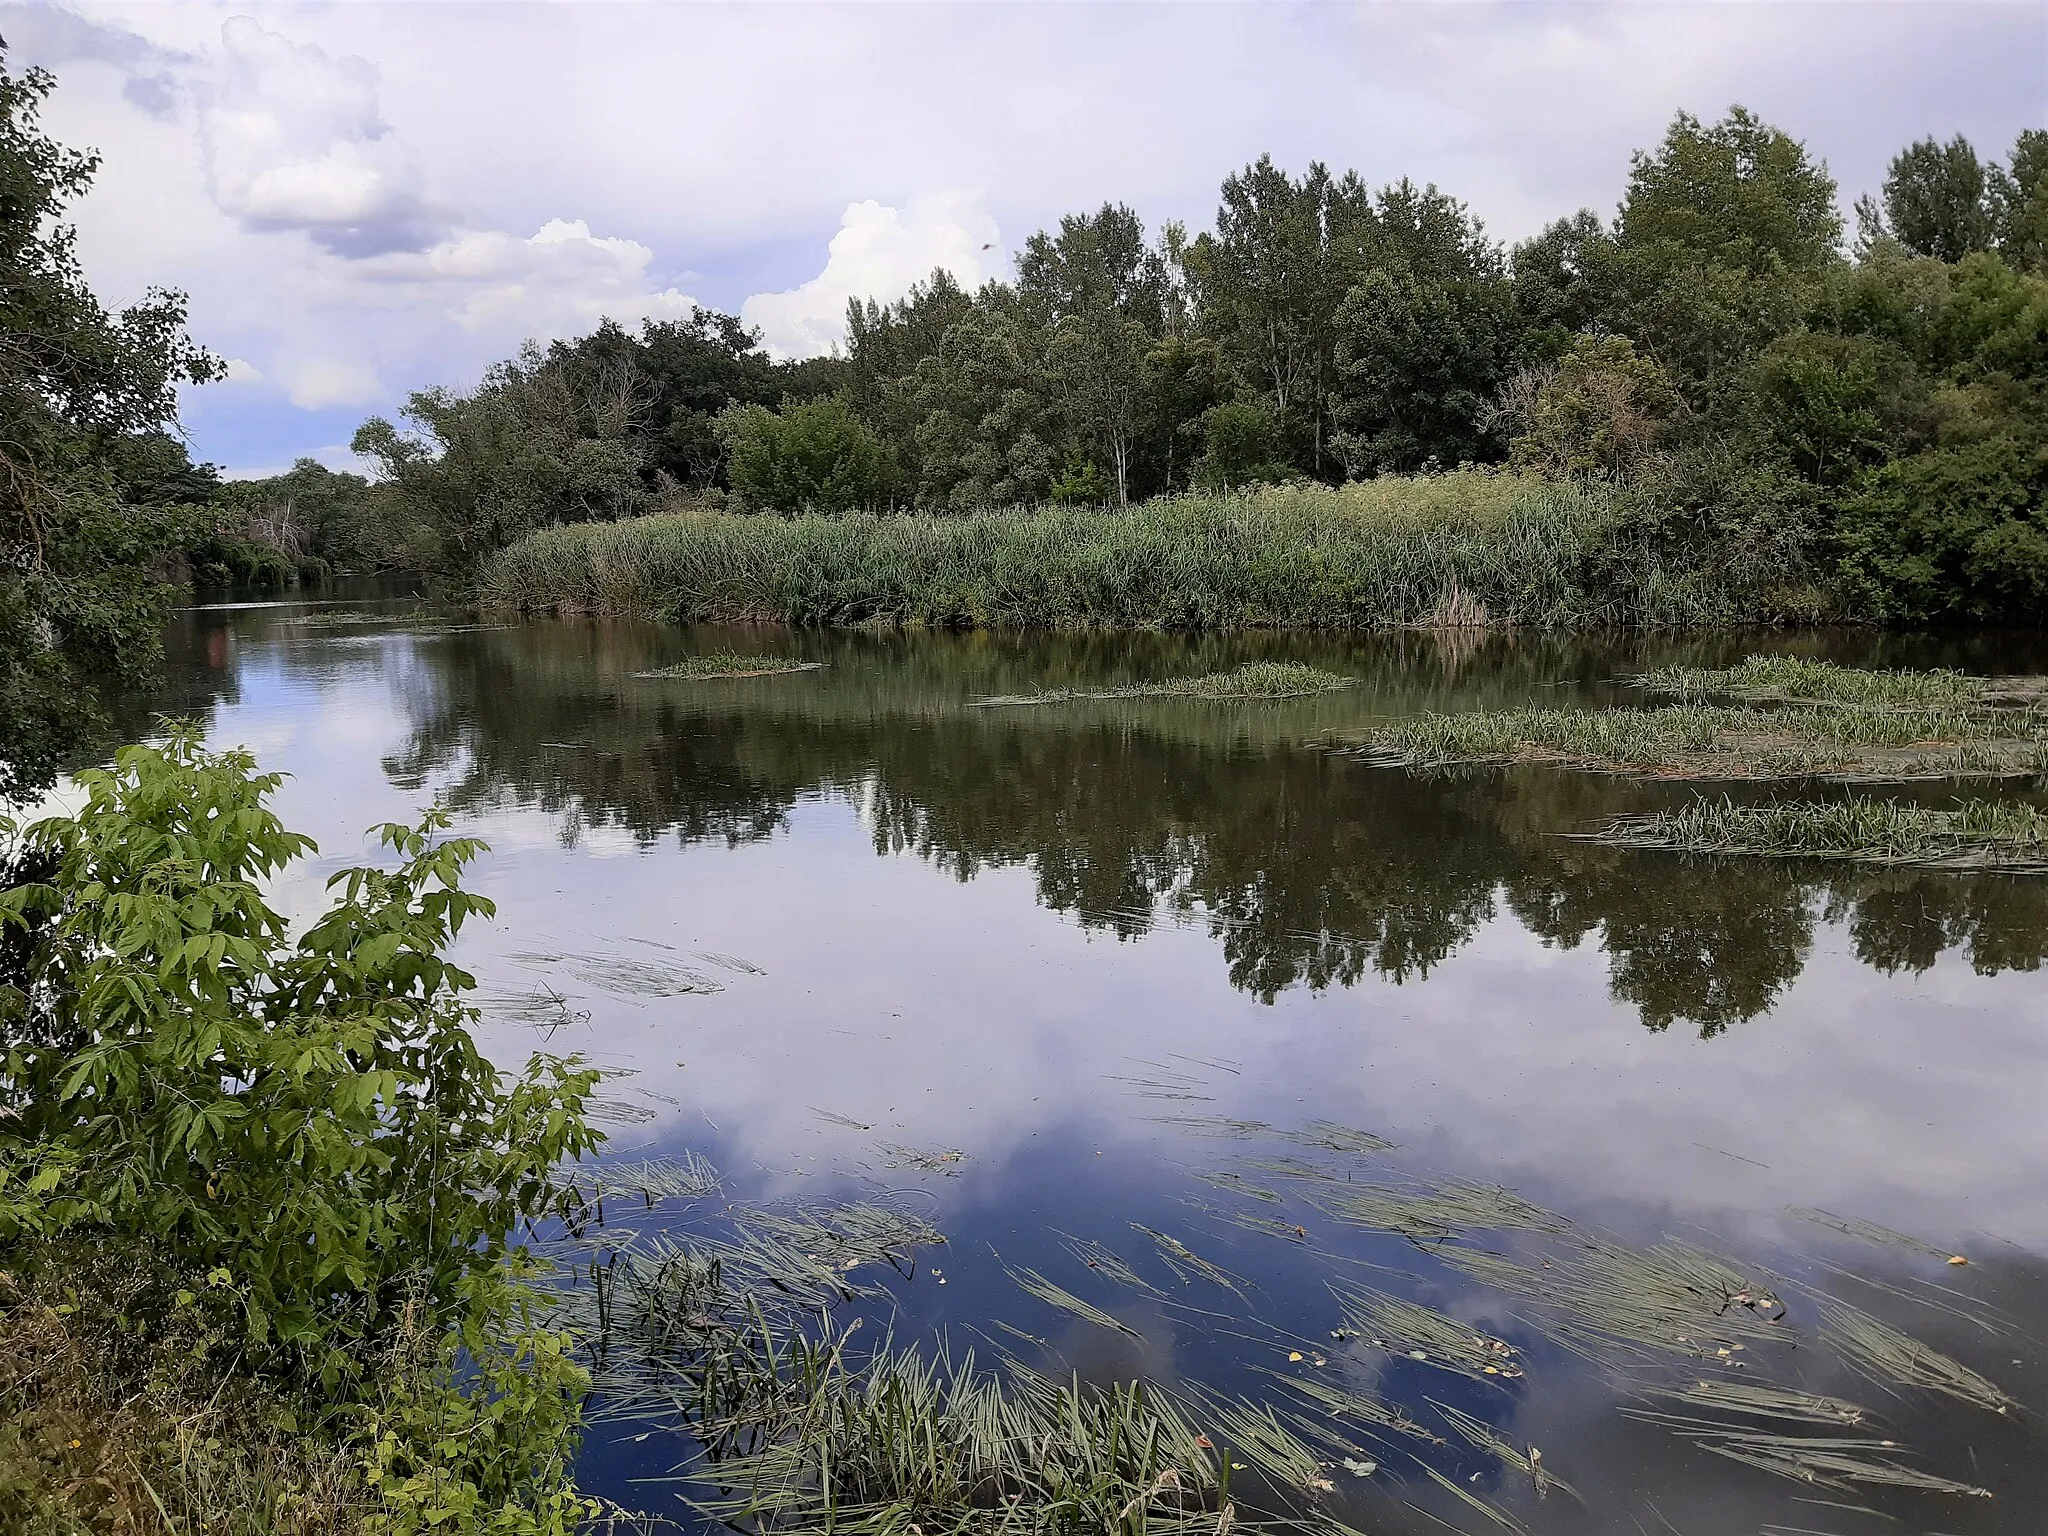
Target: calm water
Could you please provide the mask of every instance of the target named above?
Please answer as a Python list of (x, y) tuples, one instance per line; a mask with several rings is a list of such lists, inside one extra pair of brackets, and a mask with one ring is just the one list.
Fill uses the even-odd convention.
[[(904, 1200), (951, 1238), (895, 1290), (897, 1336), (972, 1342), (1000, 1321), (1043, 1341), (1042, 1359), (1104, 1379), (1139, 1372), (1276, 1398), (1304, 1371), (1400, 1403), (1423, 1424), (1448, 1402), (1528, 1446), (1585, 1498), (1535, 1500), (1529, 1480), (1461, 1441), (1378, 1443), (1370, 1479), (1339, 1472), (1328, 1510), (1370, 1532), (1499, 1529), (1420, 1472), (1426, 1463), (1532, 1532), (2036, 1532), (2047, 1529), (2048, 1287), (2048, 882), (1697, 860), (1592, 847), (1559, 835), (1693, 791), (1545, 771), (1424, 778), (1367, 766), (1326, 745), (1378, 717), (1412, 710), (1627, 699), (1613, 679), (1661, 660), (1726, 661), (1765, 645), (1873, 662), (2048, 670), (2039, 641), (2003, 639), (1964, 650), (1851, 637), (1652, 641), (810, 635), (557, 623), (483, 629), (307, 622), (319, 610), (278, 605), (181, 615), (168, 702), (289, 775), (281, 810), (323, 850), (285, 899), (310, 911), (326, 872), (367, 855), (362, 829), (440, 798), (493, 846), (475, 881), (500, 912), (462, 951), (482, 982), (493, 1054), (580, 1050), (613, 1072), (606, 1105), (616, 1155), (701, 1151), (738, 1201)], [(1658, 1388), (1737, 1372), (1715, 1360), (1596, 1364), (1551, 1341), (1531, 1309), (1443, 1262), (1444, 1245), (1362, 1230), (1326, 1215), (1330, 1184), (1270, 1171), (1284, 1157), (1368, 1184), (1413, 1176), (1493, 1183), (1631, 1245), (1675, 1237), (1767, 1273), (1792, 1309), (1770, 1379), (1867, 1404), (1911, 1466), (1991, 1489), (1994, 1499), (1796, 1483), (1701, 1448), (1702, 1433), (1625, 1415)], [(1290, 656), (1360, 677), (1351, 691), (1281, 704), (1133, 701), (977, 709), (978, 697), (1218, 669), (1255, 655)], [(1527, 1374), (1494, 1384), (1344, 1340), (1331, 1279), (1417, 1300), (1515, 1344)], [(1994, 1381), (2031, 1411), (2002, 1414), (1861, 1377), (1815, 1340), (1828, 1294), (1911, 1331)], [(680, 1442), (645, 1424), (600, 1428), (585, 1457), (588, 1483), (620, 1501), (673, 1513)], [(787, 652), (830, 665), (792, 676), (690, 684), (631, 675), (700, 650)], [(1003, 1266), (1030, 1265), (1136, 1328), (1135, 1342), (1020, 1294)], [(1116, 1287), (1059, 1249), (1058, 1232), (1102, 1242), (1173, 1298), (1164, 1304)], [(1318, 1120), (1373, 1131), (1400, 1150), (1357, 1159), (1280, 1138)], [(1169, 1234), (1236, 1278), (1238, 1291), (1174, 1276), (1134, 1222)], [(1820, 1210), (1914, 1235), (1926, 1250), (1837, 1232), (1798, 1212)], [(560, 997), (554, 1028), (536, 1031), (537, 997)], [(1467, 1233), (1467, 1246), (1514, 1248), (1513, 1235)], [(901, 1149), (963, 1154), (921, 1169)], [(1219, 1136), (1218, 1118), (1274, 1128)]]

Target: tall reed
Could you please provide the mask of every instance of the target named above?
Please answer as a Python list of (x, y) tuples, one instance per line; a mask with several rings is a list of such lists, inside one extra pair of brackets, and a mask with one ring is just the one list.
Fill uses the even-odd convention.
[(1617, 514), (1601, 494), (1498, 473), (1467, 472), (1330, 489), (1288, 488), (1247, 495), (1168, 498), (1128, 508), (1018, 508), (965, 515), (746, 516), (697, 512), (543, 530), (498, 553), (479, 575), (485, 605), (702, 621), (766, 618), (802, 625), (900, 624), (945, 627), (1232, 629), (1264, 626), (1345, 629), (1476, 622), (1545, 626), (1627, 621), (1686, 622), (1719, 617), (1696, 589), (1653, 572), (1632, 572), (1623, 592), (1607, 577)]

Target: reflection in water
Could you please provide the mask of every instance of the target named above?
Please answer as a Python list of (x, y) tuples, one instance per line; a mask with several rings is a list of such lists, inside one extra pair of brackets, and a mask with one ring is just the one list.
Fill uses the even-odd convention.
[(1247, 707), (1155, 699), (983, 710), (972, 699), (1033, 687), (1184, 673), (1226, 664), (1238, 651), (1214, 639), (1195, 649), (1161, 641), (773, 637), (831, 666), (796, 677), (692, 685), (632, 677), (669, 657), (678, 637), (635, 627), (527, 627), (452, 637), (426, 651), (406, 684), (415, 726), (386, 770), (405, 787), (453, 776), (445, 793), (462, 810), (512, 804), (557, 816), (566, 844), (593, 828), (620, 828), (640, 841), (743, 843), (775, 835), (800, 799), (836, 792), (856, 803), (880, 853), (910, 850), (962, 879), (1009, 865), (1029, 868), (1045, 905), (1128, 939), (1170, 920), (1206, 927), (1224, 951), (1232, 985), (1270, 1002), (1282, 991), (1426, 976), (1506, 909), (1542, 941), (1568, 949), (1592, 942), (1609, 958), (1612, 992), (1655, 1031), (1683, 1023), (1710, 1035), (1767, 1011), (1804, 968), (1817, 920), (1848, 924), (1859, 956), (1885, 972), (1925, 970), (1942, 950), (1962, 949), (1980, 973), (2036, 968), (2048, 943), (2048, 882), (1676, 857), (1591, 846), (1560, 835), (1672, 794), (1621, 781), (1535, 769), (1416, 779), (1305, 744), (1376, 712), (1482, 706), (1535, 693), (1601, 698), (1644, 662), (1617, 648), (1534, 639), (1444, 650), (1415, 638), (1308, 658), (1364, 675), (1364, 686), (1334, 698)]
[[(478, 872), (501, 917), (464, 941), (490, 1008), (485, 1044), (509, 1059), (544, 1041), (604, 1066), (617, 1155), (703, 1153), (724, 1175), (719, 1199), (633, 1218), (717, 1234), (738, 1206), (894, 1201), (950, 1239), (872, 1314), (904, 1343), (999, 1337), (1047, 1368), (1104, 1381), (1137, 1372), (1254, 1396), (1282, 1391), (1268, 1373), (1377, 1395), (1447, 1442), (1369, 1446), (1373, 1477), (1331, 1471), (1339, 1519), (1387, 1536), (1498, 1528), (1422, 1472), (1425, 1465), (1539, 1535), (1820, 1531), (2033, 1532), (2048, 1485), (2040, 1422), (1875, 1384), (1824, 1338), (1831, 1300), (1846, 1301), (1946, 1351), (2030, 1408), (2043, 1405), (2048, 1181), (2038, 1124), (2048, 1019), (2034, 971), (2048, 942), (2048, 880), (1683, 858), (1586, 844), (1561, 834), (1688, 795), (1689, 788), (1531, 770), (1416, 778), (1314, 744), (1399, 711), (1627, 699), (1615, 680), (1659, 661), (1725, 664), (1745, 643), (1283, 638), (826, 636), (556, 624), (429, 634), (311, 625), (269, 610), (195, 617), (173, 639), (179, 699), (293, 778), (281, 810), (341, 861), (361, 827), (438, 795), (497, 850)], [(1443, 1187), (1503, 1184), (1606, 1243), (1716, 1251), (1797, 1306), (1768, 1379), (1865, 1403), (1920, 1468), (1993, 1490), (1990, 1501), (1871, 1486), (1807, 1488), (1701, 1447), (1702, 1433), (1617, 1410), (1702, 1416), (1653, 1393), (1746, 1376), (1719, 1358), (1589, 1359), (1584, 1304), (1550, 1307), (1536, 1286), (1572, 1239), (1531, 1231), (1370, 1230), (1389, 1200)], [(1150, 700), (986, 710), (984, 696), (1221, 670), (1266, 654), (1359, 676), (1346, 693), (1257, 706)], [(1381, 1291), (1508, 1345), (1521, 1376), (1485, 1384), (1353, 1337), (1333, 1286)], [(672, 1512), (677, 1443), (641, 1422), (594, 1437), (584, 1473), (606, 1495)], [(799, 675), (691, 685), (629, 675), (707, 650), (791, 651), (829, 665)], [(1461, 1435), (1447, 1407), (1543, 1458), (1587, 1500), (1534, 1499), (1530, 1478)], [(1846, 660), (2047, 669), (2021, 645), (1976, 657), (1806, 636)], [(1970, 1264), (1820, 1224), (1787, 1208), (1817, 1207), (1967, 1249)], [(1118, 1318), (1136, 1340), (1017, 1289), (1026, 1270)], [(1060, 1233), (1138, 1274), (1161, 1297), (1119, 1285)], [(1511, 1286), (1474, 1278), (1489, 1253), (1532, 1270)], [(1402, 1144), (1299, 1135), (1326, 1119)], [(1161, 1234), (1231, 1277), (1226, 1289), (1150, 1234)]]

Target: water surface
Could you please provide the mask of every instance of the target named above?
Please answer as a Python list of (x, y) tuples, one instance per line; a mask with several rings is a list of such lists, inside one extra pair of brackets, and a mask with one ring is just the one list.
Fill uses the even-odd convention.
[[(1279, 1373), (1319, 1372), (1429, 1420), (1442, 1401), (1529, 1445), (1585, 1498), (1536, 1500), (1529, 1480), (1464, 1442), (1380, 1445), (1370, 1479), (1340, 1477), (1327, 1512), (1370, 1532), (1500, 1529), (1421, 1475), (1428, 1463), (1523, 1529), (1551, 1532), (2038, 1532), (2048, 1476), (2042, 1331), (2047, 1315), (2048, 880), (1684, 858), (1577, 843), (1565, 834), (1699, 790), (1546, 770), (1420, 776), (1370, 766), (1330, 746), (1378, 717), (1418, 710), (1630, 700), (1620, 678), (1662, 662), (1722, 663), (1766, 647), (1869, 663), (2048, 671), (2038, 637), (1914, 643), (1863, 636), (1660, 639), (828, 635), (557, 622), (481, 628), (285, 605), (182, 614), (166, 701), (290, 776), (280, 809), (323, 850), (285, 897), (310, 912), (326, 872), (370, 855), (361, 830), (439, 799), (493, 846), (474, 882), (499, 908), (460, 956), (481, 979), (489, 1049), (510, 1065), (535, 1049), (584, 1052), (602, 1066), (613, 1156), (701, 1151), (737, 1201), (900, 1200), (951, 1239), (894, 1287), (897, 1337), (970, 1343), (1002, 1322), (1040, 1341), (1040, 1362), (1105, 1380), (1138, 1372), (1280, 1399)], [(1492, 1183), (1628, 1245), (1679, 1239), (1774, 1276), (1795, 1310), (1772, 1379), (1863, 1402), (1920, 1468), (1988, 1489), (1994, 1498), (1803, 1486), (1701, 1448), (1699, 1436), (1623, 1414), (1661, 1384), (1738, 1375), (1739, 1361), (1595, 1363), (1558, 1346), (1527, 1305), (1464, 1277), (1436, 1242), (1361, 1230), (1329, 1216), (1328, 1185), (1257, 1171), (1289, 1157), (1366, 1188), (1411, 1177)], [(1419, 1300), (1521, 1350), (1524, 1376), (1485, 1384), (1344, 1339), (1332, 1279)], [(1860, 1377), (1819, 1343), (1821, 1295), (1848, 1301), (1952, 1354), (2028, 1407), (2005, 1415)], [(1295, 702), (1128, 700), (986, 709), (978, 698), (1213, 671), (1270, 655), (1355, 675), (1356, 688)], [(679, 1513), (668, 1472), (688, 1451), (656, 1425), (601, 1425), (586, 1454), (586, 1481), (624, 1504)], [(828, 663), (816, 672), (706, 683), (633, 675), (710, 650), (767, 651)], [(1004, 1266), (1030, 1265), (1128, 1322), (1136, 1341), (1020, 1294)], [(1060, 1232), (1102, 1242), (1169, 1295), (1170, 1304), (1113, 1286), (1058, 1247)], [(1168, 1233), (1235, 1277), (1236, 1290), (1172, 1274), (1138, 1225)], [(1357, 1158), (1284, 1137), (1319, 1120), (1373, 1132), (1399, 1151)], [(1912, 1235), (1924, 1248), (1853, 1235), (1798, 1213), (1819, 1210)], [(1513, 1250), (1513, 1234), (1464, 1233), (1459, 1243)]]

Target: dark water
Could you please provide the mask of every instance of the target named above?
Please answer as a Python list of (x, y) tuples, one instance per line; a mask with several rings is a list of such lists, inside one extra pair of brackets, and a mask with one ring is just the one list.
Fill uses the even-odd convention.
[[(1663, 641), (811, 635), (555, 623), (491, 629), (307, 623), (304, 609), (264, 606), (181, 617), (169, 701), (289, 774), (281, 809), (323, 849), (286, 898), (310, 911), (325, 872), (366, 856), (361, 829), (441, 798), (494, 847), (475, 882), (500, 908), (462, 955), (482, 980), (493, 1054), (580, 1050), (617, 1074), (606, 1088), (615, 1154), (703, 1152), (736, 1200), (819, 1201), (888, 1192), (951, 1238), (895, 1290), (897, 1337), (972, 1341), (1001, 1321), (1044, 1341), (1043, 1361), (1104, 1380), (1139, 1372), (1276, 1398), (1304, 1371), (1398, 1403), (1450, 1443), (1378, 1442), (1370, 1479), (1337, 1472), (1329, 1512), (1367, 1532), (2035, 1532), (2047, 1530), (2048, 1286), (2048, 881), (1703, 860), (1593, 847), (1560, 835), (1695, 791), (1547, 771), (1420, 777), (1368, 766), (1326, 745), (1380, 716), (1415, 710), (1628, 699), (1615, 679), (1650, 664), (1786, 647), (1866, 663), (2048, 671), (2040, 640), (1999, 636), (1964, 645), (1839, 636)], [(1256, 1170), (1285, 1157), (1358, 1181), (1459, 1178), (1501, 1185), (1627, 1245), (1678, 1238), (1765, 1275), (1792, 1308), (1784, 1343), (1755, 1346), (1771, 1380), (1862, 1402), (1910, 1466), (1991, 1490), (1993, 1498), (1795, 1482), (1702, 1448), (1702, 1434), (1625, 1415), (1659, 1387), (1739, 1374), (1744, 1361), (1584, 1358), (1523, 1304), (1446, 1264), (1444, 1244), (1346, 1226), (1308, 1200), (1329, 1187)], [(1229, 704), (1142, 700), (989, 710), (977, 697), (1204, 671), (1271, 654), (1357, 675), (1359, 687), (1306, 701)], [(1486, 1383), (1345, 1339), (1330, 1280), (1407, 1296), (1515, 1345), (1526, 1374)], [(1957, 1358), (2027, 1406), (2005, 1414), (1858, 1374), (1824, 1344), (1824, 1295), (1854, 1304)], [(680, 1444), (646, 1424), (599, 1427), (584, 1458), (587, 1483), (621, 1502), (673, 1513)], [(695, 683), (632, 677), (696, 650), (785, 651), (830, 665), (791, 676)], [(1433, 1420), (1437, 1402), (1477, 1415), (1581, 1492), (1549, 1497)], [(1023, 1296), (1003, 1268), (1028, 1264), (1132, 1325), (1136, 1342)], [(1172, 1296), (1170, 1305), (1121, 1290), (1059, 1249), (1056, 1232), (1102, 1242)], [(1174, 1276), (1133, 1222), (1168, 1233), (1238, 1279), (1237, 1291)], [(1281, 1138), (1318, 1120), (1373, 1131), (1400, 1150), (1359, 1159)], [(1926, 1249), (1834, 1230), (1797, 1212), (1817, 1209), (1913, 1235)], [(1424, 1477), (1425, 1464), (1494, 1508), (1504, 1528)], [(922, 1169), (892, 1146), (963, 1155)], [(1270, 1125), (1231, 1140), (1205, 1117)], [(1466, 1233), (1466, 1246), (1514, 1248), (1513, 1234)], [(536, 1032), (537, 995), (569, 1022)]]

